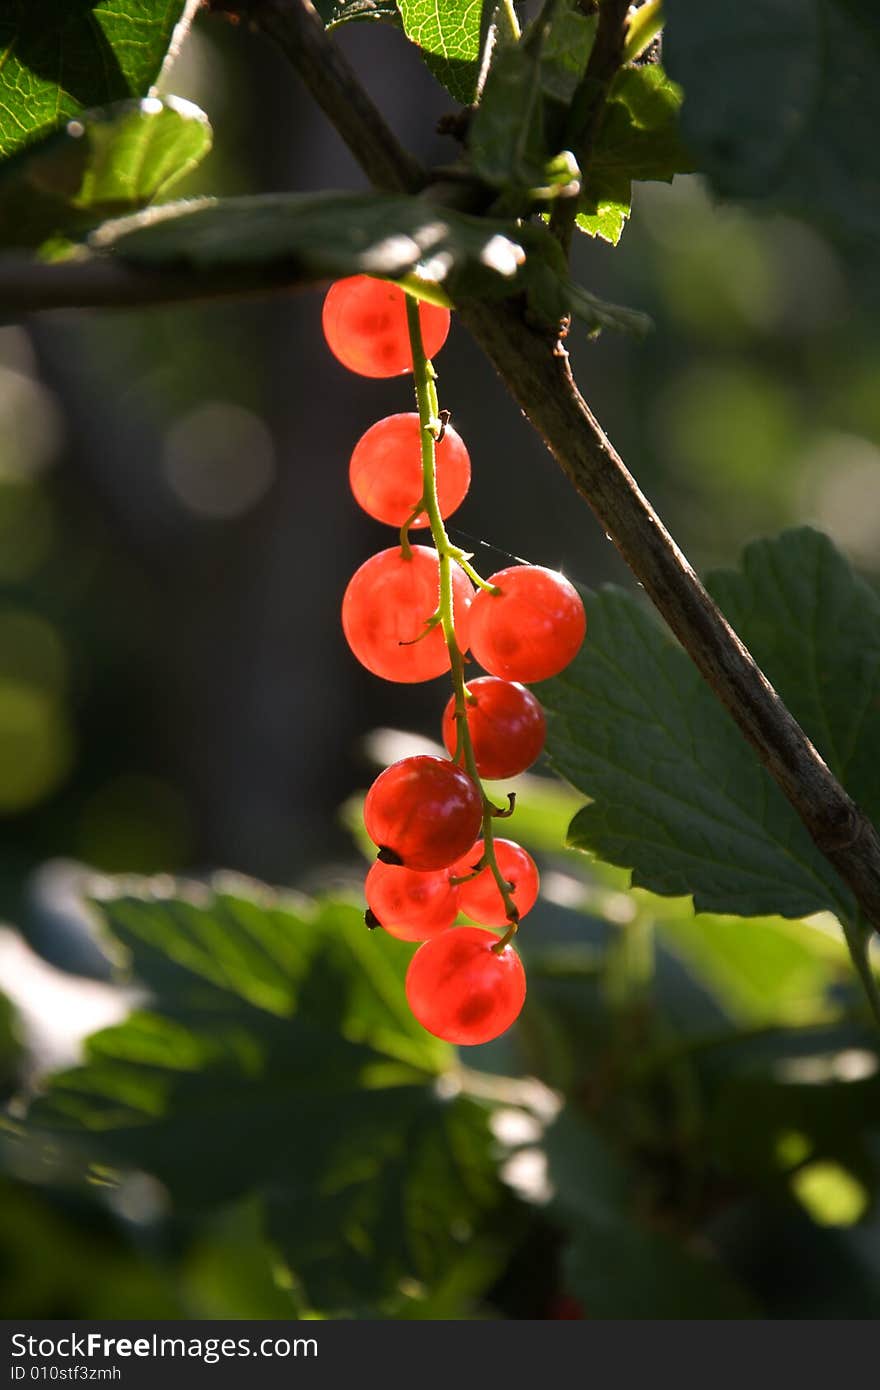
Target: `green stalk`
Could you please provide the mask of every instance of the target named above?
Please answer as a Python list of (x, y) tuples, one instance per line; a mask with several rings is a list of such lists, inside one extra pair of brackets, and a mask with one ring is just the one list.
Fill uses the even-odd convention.
[(649, 0), (638, 9), (629, 22), (623, 56), (624, 63), (630, 63), (639, 57), (648, 47), (661, 30), (664, 23), (663, 0)]
[(502, 0), (502, 11), (506, 19), (511, 35), (514, 40), (519, 40), (521, 34), (521, 30), (517, 14), (514, 7), (513, 0)]
[[(479, 790), (482, 802), (482, 837), (484, 842), (483, 865), (490, 868), (502, 897), (509, 924), (508, 930), (493, 949), (500, 952), (518, 929), (518, 911), (511, 895), (511, 890), (499, 867), (495, 849), (493, 820), (499, 811), (486, 795), (478, 772), (466, 716), (467, 698), (463, 657), (455, 634), (452, 565), (461, 562), (463, 554), (450, 543), (441, 514), (437, 491), (435, 444), (442, 428), (436, 386), (436, 374), (424, 351), (417, 300), (407, 292), (406, 304), (416, 395), (420, 424), (423, 491), (419, 509), (426, 512), (439, 561), (440, 583), (437, 615), (449, 653), (454, 694), (457, 735), (456, 761), (463, 760), (465, 769)], [(480, 583), (484, 583), (468, 564), (465, 571)]]

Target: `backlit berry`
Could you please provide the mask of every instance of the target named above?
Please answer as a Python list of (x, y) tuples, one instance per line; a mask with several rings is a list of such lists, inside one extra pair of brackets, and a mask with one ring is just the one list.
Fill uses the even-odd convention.
[(364, 807), (364, 821), (368, 834), (390, 862), (421, 871), (446, 868), (467, 852), (479, 833), (482, 819), (482, 800), (480, 792), (468, 774), (449, 760), (418, 754), (394, 763), (379, 776), (368, 791)]
[(366, 901), (375, 921), (391, 935), (403, 941), (422, 942), (450, 927), (458, 916), (458, 889), (451, 884), (448, 870), (422, 872), (377, 862), (368, 871), (365, 886)]
[[(366, 276), (359, 275), (339, 280), (330, 287), (323, 304), (322, 325), (327, 344), (340, 362), (351, 371), (370, 378), (394, 377), (412, 371), (412, 357), (408, 329), (404, 292), (396, 285)], [(449, 329), (450, 315), (447, 309), (420, 302), (419, 313), (424, 348), (428, 357), (434, 356), (444, 344)]]
[[(534, 695), (519, 683), (507, 681), (494, 676), (484, 676), (467, 683), (467, 689), (473, 699), (466, 702), (466, 718), (478, 771), (483, 778), (500, 779), (516, 776), (532, 765), (543, 749), (546, 733), (546, 721), (542, 707)], [(447, 703), (442, 722), (442, 736), (450, 756), (455, 756), (458, 732), (454, 696)]]
[(487, 1042), (504, 1032), (519, 1016), (526, 994), (525, 972), (518, 954), (509, 944), (498, 953), (499, 937), (479, 927), (458, 927), (442, 933), (418, 948), (410, 964), (406, 978), (407, 999), (415, 1017), (429, 1032), (454, 1044), (471, 1045)]
[[(425, 633), (426, 625), (437, 609), (439, 597), (439, 560), (435, 550), (414, 545), (408, 558), (398, 546), (373, 555), (358, 569), (347, 586), (342, 602), (342, 626), (353, 655), (371, 672), (390, 681), (414, 683), (435, 677), (450, 669), (449, 654), (440, 625)], [(460, 650), (467, 650), (469, 629), (468, 620), (473, 591), (470, 581), (456, 565), (452, 571), (455, 630)]]
[[(400, 413), (380, 420), (366, 431), (356, 445), (350, 461), (349, 478), (354, 497), (363, 510), (380, 522), (399, 528), (406, 523), (421, 498), (423, 489), (420, 422), (417, 413)], [(460, 505), (468, 490), (471, 474), (470, 458), (463, 442), (455, 430), (448, 424), (442, 438), (435, 446), (436, 483), (441, 515), (446, 518)], [(409, 524), (415, 529), (429, 526), (427, 514), (423, 511)]]
[[(521, 920), (534, 906), (539, 890), (539, 874), (533, 859), (525, 849), (510, 840), (496, 838), (494, 842), (497, 864), (504, 880), (513, 885), (511, 895)], [(460, 910), (482, 925), (496, 927), (506, 926), (508, 922), (507, 911), (497, 883), (490, 867), (486, 866), (474, 877), (458, 886)], [(466, 877), (480, 861), (484, 851), (484, 844), (481, 840), (451, 868), (450, 877)]]
[(554, 676), (566, 667), (578, 652), (586, 632), (586, 619), (582, 601), (573, 585), (560, 574), (542, 567), (514, 566), (494, 574), (488, 582), (500, 590), (497, 594), (480, 589), (472, 605), (470, 635), (473, 656), (491, 674), (510, 680), (531, 683)]

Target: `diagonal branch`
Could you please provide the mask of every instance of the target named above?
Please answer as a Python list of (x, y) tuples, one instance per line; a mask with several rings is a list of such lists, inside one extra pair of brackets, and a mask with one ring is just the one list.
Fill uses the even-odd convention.
[(459, 316), (485, 351), (505, 383), (580, 495), (587, 501), (645, 591), (790, 802), (816, 844), (849, 887), (868, 921), (880, 931), (880, 834), (844, 790), (718, 608), (605, 435), (576, 387), (565, 351), (559, 345), (554, 352), (546, 339), (528, 326), (514, 307), (469, 302), (456, 304)]
[[(467, 301), (457, 304), (461, 316), (534, 426), (614, 543), (717, 697), (724, 704), (822, 851), (848, 885), (868, 922), (880, 931), (880, 835), (841, 786), (719, 610), (617, 454), (576, 388), (565, 353), (528, 327), (517, 308)], [(295, 42), (313, 8), (309, 0), (249, 0), (258, 12), (251, 19), (281, 44), (366, 171), (374, 155), (371, 133), (342, 123), (352, 101), (353, 74), (338, 80), (334, 44), (320, 25), (312, 35), (316, 68), (305, 68)], [(628, 7), (622, 0), (602, 0), (595, 51), (584, 79), (585, 102), (572, 133), (589, 148), (598, 128), (610, 84), (622, 60)], [(298, 20), (282, 29), (276, 21), (279, 9)], [(407, 159), (398, 169), (401, 184), (407, 180)]]
[(314, 99), (323, 109), (373, 185), (388, 192), (416, 192), (426, 184), (425, 171), (398, 140), (365, 90), (341, 50), (331, 42), (311, 0), (204, 0), (207, 10), (243, 20), (275, 41), (299, 73)]

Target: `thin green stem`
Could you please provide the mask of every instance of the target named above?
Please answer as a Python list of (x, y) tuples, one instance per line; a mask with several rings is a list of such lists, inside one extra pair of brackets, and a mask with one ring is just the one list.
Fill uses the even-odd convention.
[(662, 29), (664, 22), (663, 0), (648, 0), (635, 13), (630, 20), (623, 52), (623, 63), (633, 62), (647, 49)]
[(472, 557), (471, 554), (452, 546), (450, 552), (451, 557), (471, 580), (476, 586), (494, 594), (499, 592), (498, 586), (492, 584), (482, 578), (469, 562)]
[(484, 846), (481, 864), (491, 870), (504, 904), (509, 925), (508, 930), (493, 949), (502, 950), (517, 929), (519, 913), (511, 895), (511, 888), (499, 868), (495, 849), (493, 820), (498, 811), (485, 793), (478, 770), (466, 716), (467, 696), (463, 656), (455, 634), (452, 564), (460, 564), (458, 549), (450, 544), (441, 513), (437, 491), (435, 443), (441, 426), (434, 368), (424, 352), (417, 299), (407, 293), (406, 306), (420, 427), (423, 491), (421, 506), (427, 514), (434, 544), (438, 554), (440, 576), (438, 614), (449, 654), (454, 693), (457, 734), (456, 761), (462, 761), (467, 772), (479, 790), (482, 802), (482, 835)]
[(502, 0), (501, 9), (507, 22), (511, 35), (515, 41), (521, 37), (521, 29), (518, 17), (515, 10), (513, 0)]
[(876, 1023), (880, 1026), (880, 985), (875, 974), (870, 954), (871, 927), (861, 913), (857, 913), (856, 922), (850, 922), (844, 915), (839, 918), (850, 954), (864, 991), (872, 1017)]

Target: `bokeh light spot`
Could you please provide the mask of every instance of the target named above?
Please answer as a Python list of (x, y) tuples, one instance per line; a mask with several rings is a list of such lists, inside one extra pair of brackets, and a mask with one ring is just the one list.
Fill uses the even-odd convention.
[(269, 429), (256, 414), (239, 406), (221, 402), (207, 402), (178, 419), (169, 430), (165, 440), (163, 463), (168, 485), (179, 503), (196, 516), (211, 520), (229, 520), (243, 515), (265, 495), (275, 476), (275, 449)]

